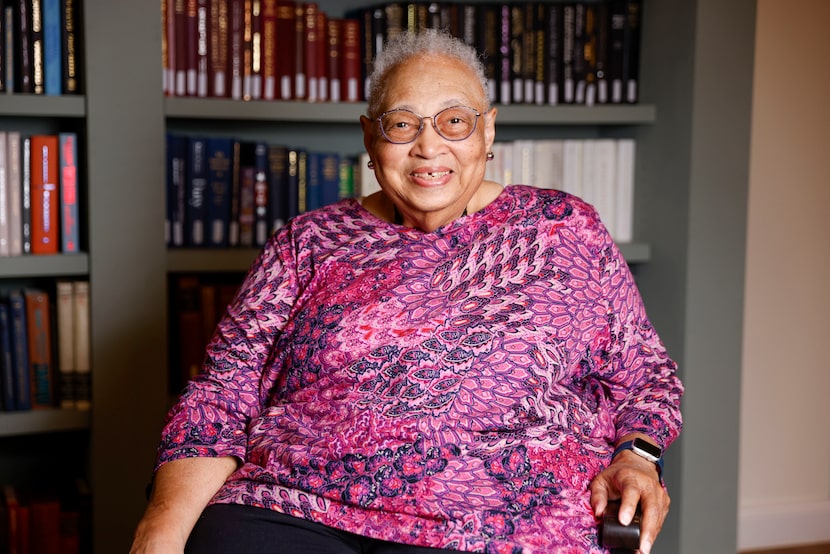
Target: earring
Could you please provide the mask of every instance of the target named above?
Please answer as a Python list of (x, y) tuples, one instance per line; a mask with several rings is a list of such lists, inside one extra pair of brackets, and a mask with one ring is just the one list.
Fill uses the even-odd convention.
[(487, 161), (492, 161), (494, 158), (495, 157), (493, 152), (491, 151), (487, 153), (486, 157)]
[(368, 169), (373, 170), (375, 169), (375, 165), (373, 161), (371, 159), (369, 162), (368, 160), (367, 167)]

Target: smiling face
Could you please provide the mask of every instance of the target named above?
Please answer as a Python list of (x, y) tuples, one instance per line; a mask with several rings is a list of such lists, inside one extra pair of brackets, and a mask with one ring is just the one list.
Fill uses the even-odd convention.
[[(438, 55), (412, 58), (392, 69), (387, 77), (380, 106), (381, 113), (396, 109), (407, 109), (424, 117), (423, 131), (413, 142), (395, 145), (384, 138), (375, 119), (361, 118), (365, 147), (375, 165), (375, 172), (384, 194), (392, 201), (403, 216), (405, 224), (431, 231), (456, 219), (474, 199), (483, 182), (487, 152), (491, 149), (494, 138), (495, 108), (488, 113), (482, 112), (488, 104), (475, 75), (466, 65), (452, 58)], [(467, 106), (481, 112), (474, 133), (464, 141), (450, 141), (440, 136), (433, 127), (432, 115), (450, 106)]]

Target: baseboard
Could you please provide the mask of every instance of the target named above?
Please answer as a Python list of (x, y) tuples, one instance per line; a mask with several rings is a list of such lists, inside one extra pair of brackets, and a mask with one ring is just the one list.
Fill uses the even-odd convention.
[(741, 508), (738, 515), (738, 551), (801, 545), (805, 544), (830, 542), (830, 500), (819, 502), (770, 506)]

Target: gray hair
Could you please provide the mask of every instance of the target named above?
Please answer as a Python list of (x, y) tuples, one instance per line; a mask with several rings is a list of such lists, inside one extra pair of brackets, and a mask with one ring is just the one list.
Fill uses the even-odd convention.
[(425, 29), (416, 33), (404, 32), (386, 42), (374, 60), (366, 93), (368, 104), (368, 113), (371, 118), (379, 115), (380, 106), (382, 102), (386, 81), (391, 70), (409, 59), (420, 56), (444, 56), (455, 59), (468, 67), (478, 77), (482, 96), (487, 104), (484, 108), (484, 112), (490, 109), (486, 76), (483, 64), (479, 55), (475, 49), (444, 30), (432, 29)]

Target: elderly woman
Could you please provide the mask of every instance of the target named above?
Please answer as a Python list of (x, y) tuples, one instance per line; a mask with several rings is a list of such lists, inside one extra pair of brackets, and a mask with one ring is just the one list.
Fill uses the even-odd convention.
[(611, 499), (622, 498), (621, 520), (629, 522), (638, 503), (642, 509), (642, 552), (648, 552), (667, 513), (669, 500), (660, 480), (661, 451), (680, 433), (679, 399), (683, 391), (672, 362), (649, 322), (625, 262), (591, 206), (561, 192), (483, 180), (494, 139), (496, 112), (489, 104), (477, 53), (444, 33), (426, 32), (388, 43), (374, 64), (367, 117), (361, 118), (365, 145), (382, 191), (299, 215), (275, 234), (257, 259), (209, 345), (204, 373), (190, 383), (168, 418), (159, 452), (154, 491), (135, 538), (132, 552), (416, 553), (458, 551), (503, 553), (599, 552), (596, 521)]

